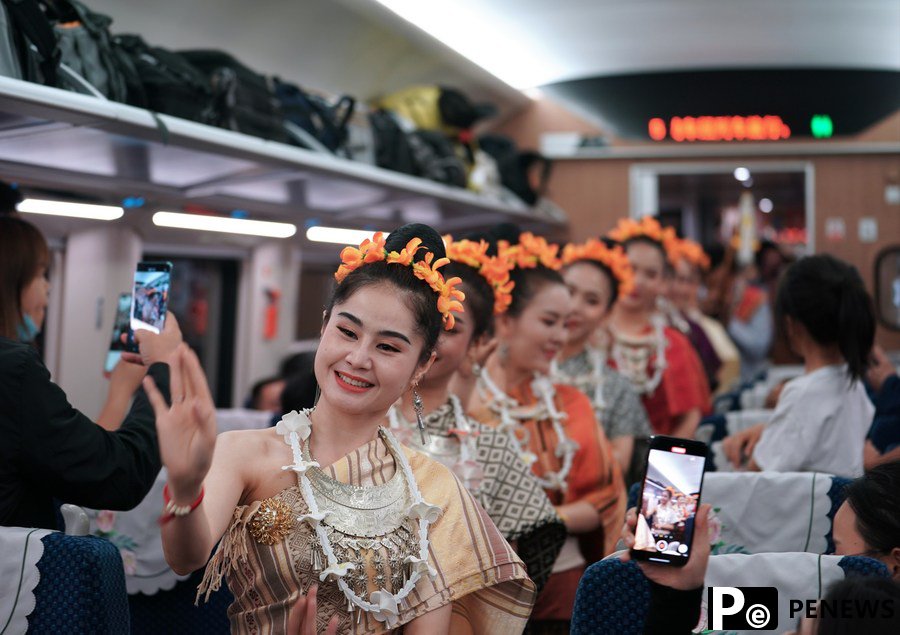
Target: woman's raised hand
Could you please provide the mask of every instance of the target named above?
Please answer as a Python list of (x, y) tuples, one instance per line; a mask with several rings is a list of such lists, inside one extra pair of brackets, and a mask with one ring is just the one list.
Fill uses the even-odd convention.
[(145, 378), (143, 384), (155, 413), (161, 459), (168, 472), (168, 481), (172, 498), (178, 504), (188, 504), (198, 496), (212, 460), (216, 437), (215, 408), (205, 376), (195, 353), (182, 342), (169, 357), (171, 405), (167, 405), (151, 376)]
[[(289, 614), (287, 630), (287, 635), (318, 635), (316, 629), (317, 595), (317, 585), (313, 585), (306, 596), (301, 595)], [(324, 635), (336, 635), (339, 621), (336, 614), (329, 622), (325, 631)]]

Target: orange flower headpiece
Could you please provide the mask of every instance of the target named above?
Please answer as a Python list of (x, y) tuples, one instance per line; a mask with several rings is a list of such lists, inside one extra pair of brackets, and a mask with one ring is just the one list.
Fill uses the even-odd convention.
[(647, 238), (659, 244), (666, 253), (667, 258), (672, 265), (678, 264), (677, 247), (679, 240), (674, 229), (670, 228), (663, 228), (656, 219), (650, 216), (643, 216), (639, 222), (629, 218), (620, 219), (616, 227), (609, 232), (608, 236), (621, 243), (640, 237)]
[(582, 260), (592, 260), (604, 265), (614, 276), (618, 284), (618, 296), (627, 295), (632, 291), (634, 282), (634, 272), (623, 249), (617, 245), (610, 248), (601, 241), (593, 238), (582, 244), (567, 244), (564, 248), (562, 254), (562, 261), (564, 265), (569, 265)]
[(685, 261), (703, 271), (707, 271), (710, 267), (710, 260), (708, 256), (704, 251), (700, 244), (689, 239), (683, 239), (678, 241), (676, 248), (677, 261)]
[(506, 241), (499, 241), (498, 248), (498, 256), (509, 264), (510, 269), (518, 268), (523, 269), (536, 268), (539, 264), (557, 271), (563, 266), (557, 255), (559, 250), (558, 245), (550, 245), (545, 238), (533, 235), (530, 231), (520, 234), (519, 243), (511, 245)]
[(442, 316), (445, 330), (453, 329), (455, 319), (452, 312), (464, 312), (462, 302), (465, 298), (464, 292), (455, 288), (462, 281), (457, 276), (445, 281), (438, 269), (451, 261), (447, 258), (441, 258), (435, 261), (433, 252), (426, 252), (423, 260), (415, 262), (414, 257), (419, 250), (424, 249), (419, 238), (412, 238), (402, 250), (388, 252), (385, 247), (385, 239), (382, 232), (378, 232), (370, 239), (365, 239), (358, 248), (348, 246), (341, 251), (340, 256), (342, 263), (335, 274), (335, 278), (339, 285), (353, 271), (366, 264), (383, 261), (389, 264), (397, 264), (411, 267), (416, 277), (426, 283), (438, 296), (437, 307)]
[(497, 256), (490, 256), (486, 254), (490, 244), (483, 240), (476, 242), (466, 239), (454, 241), (451, 235), (445, 235), (444, 239), (448, 257), (452, 261), (467, 265), (477, 270), (480, 275), (488, 282), (494, 293), (494, 314), (500, 314), (506, 311), (512, 302), (512, 297), (511, 293), (515, 283), (510, 280), (511, 266), (506, 260)]

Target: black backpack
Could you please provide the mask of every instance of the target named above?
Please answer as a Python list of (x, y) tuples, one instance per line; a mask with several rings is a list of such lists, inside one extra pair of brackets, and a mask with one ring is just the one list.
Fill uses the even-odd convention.
[(369, 119), (374, 139), (375, 151), (375, 161), (377, 166), (393, 171), (411, 175), (418, 174), (417, 168), (410, 143), (407, 135), (390, 112), (383, 109), (378, 109), (369, 114)]
[[(511, 191), (527, 204), (533, 206), (545, 193), (552, 169), (552, 162), (538, 152), (530, 151), (520, 151), (513, 140), (503, 135), (483, 135), (478, 140), (479, 148), (493, 157), (497, 164), (503, 186)], [(541, 165), (541, 170), (538, 188), (533, 188), (530, 173), (534, 165)]]
[(5, 16), (6, 28), (0, 35), (3, 41), (3, 75), (51, 86), (58, 86), (58, 74), (61, 54), (53, 28), (37, 0), (1, 0), (0, 9)]
[(213, 125), (270, 140), (286, 143), (291, 140), (284, 126), (282, 113), (266, 78), (245, 66), (226, 52), (214, 50), (190, 50), (179, 52), (185, 59), (208, 77), (213, 91), (213, 98), (209, 120)]
[(59, 75), (61, 86), (73, 91), (91, 93), (98, 92), (108, 99), (125, 103), (129, 102), (128, 85), (136, 82), (134, 67), (122, 66), (115, 52), (109, 28), (113, 20), (108, 16), (94, 12), (76, 0), (43, 0), (47, 16), (54, 25), (60, 51), (61, 71)]
[(277, 77), (273, 79), (274, 93), (286, 121), (300, 129), (288, 128), (294, 133), (295, 141), (300, 145), (313, 150), (344, 154), (348, 138), (348, 123), (354, 113), (356, 103), (354, 97), (342, 96), (333, 104), (321, 96), (306, 92), (297, 85), (283, 81)]
[(443, 133), (427, 130), (417, 130), (407, 135), (416, 166), (418, 175), (434, 181), (458, 187), (465, 188), (467, 184), (467, 171), (462, 161), (456, 153), (453, 143)]
[(123, 35), (114, 37), (114, 50), (123, 64), (130, 64), (136, 69), (138, 81), (134, 84), (129, 84), (129, 95), (141, 95), (143, 106), (153, 111), (203, 123), (212, 123), (212, 88), (207, 76), (179, 54), (159, 47), (150, 47), (139, 35)]

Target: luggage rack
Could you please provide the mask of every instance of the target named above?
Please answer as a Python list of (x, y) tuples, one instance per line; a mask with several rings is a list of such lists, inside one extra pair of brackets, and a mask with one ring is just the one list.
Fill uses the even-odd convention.
[[(31, 186), (116, 202), (127, 196), (142, 196), (157, 208), (194, 205), (224, 212), (247, 210), (255, 217), (295, 222), (301, 228), (314, 224), (387, 229), (404, 222), (425, 222), (444, 232), (460, 232), (509, 220), (525, 228), (557, 235), (565, 230), (565, 220), (538, 214), (523, 204), (507, 204), (472, 192), (364, 164), (177, 118), (114, 102), (0, 76), (0, 178)], [(131, 220), (140, 226), (149, 224), (147, 209), (126, 212), (126, 219), (137, 214), (145, 218)]]

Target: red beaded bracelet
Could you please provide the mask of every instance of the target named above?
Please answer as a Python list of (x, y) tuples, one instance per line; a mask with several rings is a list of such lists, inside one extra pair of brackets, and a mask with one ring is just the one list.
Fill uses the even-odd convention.
[(158, 522), (161, 525), (165, 524), (174, 518), (186, 516), (196, 509), (201, 503), (203, 499), (205, 490), (201, 486), (201, 491), (196, 500), (189, 505), (176, 505), (171, 497), (168, 484), (165, 484), (163, 492), (163, 496), (165, 505), (163, 515), (161, 515)]

